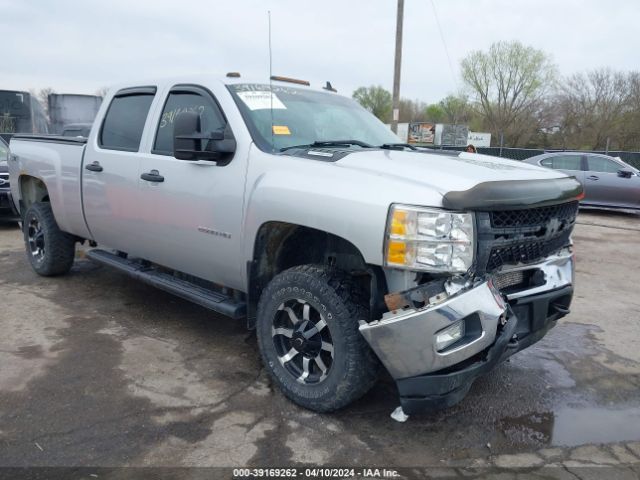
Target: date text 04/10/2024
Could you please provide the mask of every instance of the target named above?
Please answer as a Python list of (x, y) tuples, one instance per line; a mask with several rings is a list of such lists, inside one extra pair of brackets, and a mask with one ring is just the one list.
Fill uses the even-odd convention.
[(320, 468), (253, 468), (249, 469), (245, 468), (233, 470), (233, 476), (234, 480), (257, 478), (352, 478), (356, 477), (365, 478), (393, 478), (401, 476), (397, 470), (382, 468)]

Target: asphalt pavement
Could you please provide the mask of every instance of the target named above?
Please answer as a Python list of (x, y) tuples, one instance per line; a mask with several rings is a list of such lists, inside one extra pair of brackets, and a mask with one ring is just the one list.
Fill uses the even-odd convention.
[(554, 478), (598, 478), (606, 465), (609, 478), (638, 478), (640, 465), (640, 215), (605, 212), (581, 212), (574, 235), (577, 264), (576, 294), (571, 312), (540, 342), (476, 381), (467, 397), (456, 407), (410, 418), (406, 423), (397, 423), (388, 416), (398, 404), (394, 383), (384, 377), (362, 400), (335, 414), (316, 414), (293, 405), (272, 386), (260, 363), (255, 336), (243, 324), (210, 312), (84, 259), (81, 249), (71, 274), (56, 278), (39, 278), (27, 265), (20, 231), (13, 225), (0, 225), (0, 466), (182, 467), (324, 465), (428, 467), (445, 475), (448, 468), (471, 472), (490, 467), (523, 467), (532, 475), (545, 473)]

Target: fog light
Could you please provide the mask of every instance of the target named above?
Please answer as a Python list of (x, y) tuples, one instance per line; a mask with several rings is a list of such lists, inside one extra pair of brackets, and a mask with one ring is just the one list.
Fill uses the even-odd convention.
[(459, 321), (454, 324), (444, 329), (437, 333), (435, 341), (436, 345), (436, 351), (441, 351), (453, 344), (462, 338), (465, 334), (465, 325), (464, 321)]

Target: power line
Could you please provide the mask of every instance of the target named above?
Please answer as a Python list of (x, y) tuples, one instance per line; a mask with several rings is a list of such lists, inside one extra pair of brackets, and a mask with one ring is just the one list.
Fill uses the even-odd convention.
[(440, 23), (439, 18), (435, 4), (434, 0), (430, 0), (436, 21), (437, 26), (447, 59), (451, 76), (453, 81), (456, 86), (456, 91), (458, 88), (458, 84), (456, 76), (455, 76), (451, 60), (448, 49)]

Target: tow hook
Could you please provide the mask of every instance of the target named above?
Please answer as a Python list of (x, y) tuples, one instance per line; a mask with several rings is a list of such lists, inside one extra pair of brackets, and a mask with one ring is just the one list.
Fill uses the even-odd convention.
[(557, 312), (562, 314), (565, 315), (569, 314), (570, 312), (570, 308), (558, 303), (553, 303), (552, 306)]

